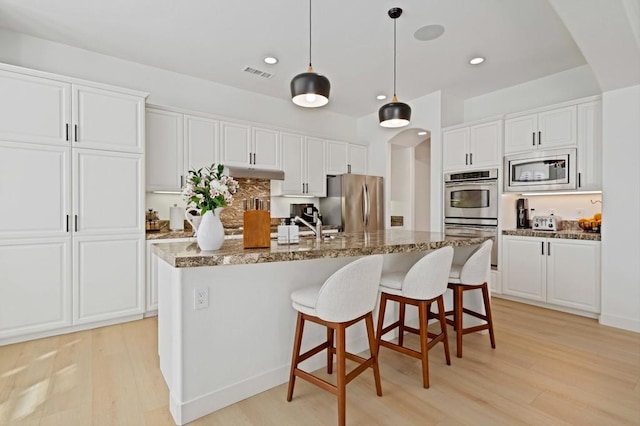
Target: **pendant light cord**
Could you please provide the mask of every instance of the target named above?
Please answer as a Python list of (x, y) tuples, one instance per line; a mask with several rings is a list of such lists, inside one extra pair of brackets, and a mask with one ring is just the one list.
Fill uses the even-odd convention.
[(396, 39), (396, 23), (397, 19), (395, 18), (393, 19), (394, 25), (394, 97), (396, 97), (396, 48), (397, 44)]
[(312, 48), (312, 10), (311, 12), (312, 4), (312, 0), (309, 0), (309, 68), (312, 68), (312, 60), (311, 56)]

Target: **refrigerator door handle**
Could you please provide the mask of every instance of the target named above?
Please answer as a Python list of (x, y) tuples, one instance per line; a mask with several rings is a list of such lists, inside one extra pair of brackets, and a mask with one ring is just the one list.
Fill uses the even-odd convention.
[(371, 212), (370, 203), (370, 197), (368, 187), (366, 183), (364, 184), (365, 198), (365, 228), (368, 227), (370, 219), (370, 210)]

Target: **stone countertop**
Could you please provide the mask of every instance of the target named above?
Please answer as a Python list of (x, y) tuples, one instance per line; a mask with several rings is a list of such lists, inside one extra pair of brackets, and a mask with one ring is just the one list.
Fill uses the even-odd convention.
[(196, 243), (187, 242), (177, 243), (161, 243), (153, 245), (153, 252), (172, 266), (177, 268), (190, 267), (247, 264), (356, 256), (375, 254), (402, 253), (425, 251), (447, 246), (467, 246), (480, 244), (488, 238), (482, 237), (452, 237), (437, 233), (401, 230), (385, 230), (365, 234), (361, 233), (352, 233), (339, 234), (330, 239), (318, 242), (313, 238), (302, 238), (299, 245), (279, 245), (273, 240), (269, 248), (244, 249), (242, 239), (226, 239), (221, 249), (214, 251), (200, 251)]
[[(171, 231), (168, 227), (163, 227), (158, 231), (146, 231), (146, 240), (160, 240), (167, 239), (190, 238), (194, 237), (194, 234), (190, 227), (186, 228), (182, 231)], [(242, 227), (235, 228), (225, 227), (225, 238), (242, 238), (243, 231)], [(340, 226), (332, 225), (323, 225), (323, 232), (337, 232)], [(306, 226), (299, 226), (301, 235), (312, 233)], [(277, 238), (277, 226), (272, 226), (271, 233), (272, 238)]]
[(599, 233), (586, 232), (581, 230), (569, 230), (547, 231), (542, 231), (530, 229), (510, 229), (502, 231), (503, 235), (549, 238), (562, 239), (588, 240), (593, 241), (601, 241), (601, 234)]

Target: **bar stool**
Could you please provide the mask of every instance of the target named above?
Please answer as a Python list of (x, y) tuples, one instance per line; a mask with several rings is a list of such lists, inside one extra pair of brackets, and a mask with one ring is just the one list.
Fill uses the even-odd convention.
[[(296, 376), (304, 379), (336, 395), (338, 400), (338, 425), (346, 425), (346, 385), (369, 367), (373, 368), (377, 396), (382, 394), (373, 324), (372, 312), (375, 307), (383, 260), (382, 255), (370, 255), (357, 260), (341, 268), (327, 279), (322, 285), (300, 289), (291, 294), (292, 305), (298, 311), (287, 397), (287, 401), (292, 401)], [(365, 319), (371, 355), (368, 359), (346, 352), (345, 342), (346, 328)], [(327, 371), (330, 375), (333, 370), (333, 353), (337, 359), (337, 386), (298, 368), (299, 363), (324, 350), (327, 349)], [(302, 354), (300, 352), (305, 321), (310, 321), (327, 327), (327, 340)], [(361, 364), (347, 374), (345, 362), (346, 358)], [(334, 348), (334, 330), (337, 335)]]
[[(453, 319), (447, 318), (447, 323), (454, 326), (456, 334), (457, 357), (462, 358), (462, 335), (483, 330), (488, 330), (490, 335), (491, 347), (495, 349), (495, 342), (488, 284), (491, 264), (491, 258), (492, 240), (487, 240), (480, 245), (470, 256), (463, 265), (453, 264), (450, 271), (448, 288), (453, 291), (453, 310), (445, 312), (446, 317), (453, 315)], [(483, 305), (485, 313), (473, 311), (463, 306), (463, 296), (464, 292), (478, 289), (482, 291)], [(479, 325), (463, 328), (463, 314), (467, 314), (485, 321), (485, 323)]]
[[(428, 350), (441, 341), (444, 347), (446, 362), (450, 366), (450, 357), (447, 334), (443, 295), (447, 288), (447, 280), (451, 266), (454, 250), (451, 246), (443, 248), (430, 252), (412, 266), (408, 273), (396, 272), (383, 274), (380, 284), (381, 296), (377, 330), (377, 345), (386, 347), (422, 360), (423, 387), (429, 389)], [(387, 301), (399, 302), (399, 320), (383, 328), (383, 324)], [(418, 307), (419, 319), (419, 328), (417, 329), (405, 325), (405, 309), (407, 304)], [(437, 317), (439, 321), (441, 330), (439, 334), (428, 332), (428, 320), (437, 316), (429, 313), (432, 302), (437, 302), (438, 310)], [(404, 346), (404, 331), (419, 334), (421, 351), (417, 351)], [(398, 327), (398, 344), (382, 340), (382, 336)]]

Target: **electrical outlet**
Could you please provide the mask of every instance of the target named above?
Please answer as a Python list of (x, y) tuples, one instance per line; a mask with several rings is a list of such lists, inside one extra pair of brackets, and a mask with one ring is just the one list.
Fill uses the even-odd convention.
[(194, 290), (194, 309), (197, 310), (207, 308), (209, 305), (208, 288), (198, 288)]

